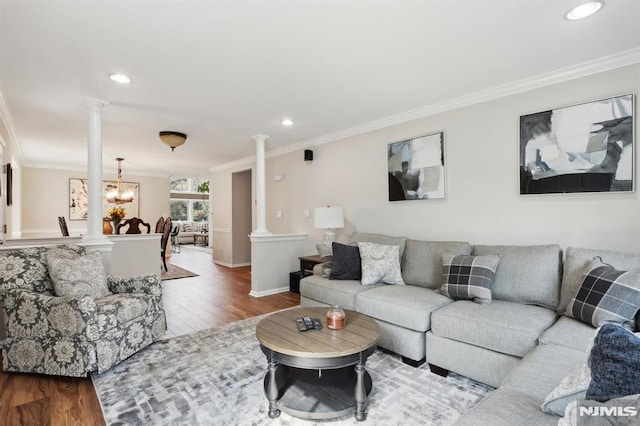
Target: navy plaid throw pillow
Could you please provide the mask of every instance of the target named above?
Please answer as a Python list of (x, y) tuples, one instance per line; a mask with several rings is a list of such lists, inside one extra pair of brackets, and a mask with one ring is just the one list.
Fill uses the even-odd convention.
[(442, 255), (443, 261), (443, 283), (439, 290), (440, 293), (455, 300), (472, 300), (477, 303), (484, 304), (490, 303), (492, 298), (491, 293), (491, 286), (499, 260), (497, 255), (478, 256), (454, 255), (446, 253)]
[(616, 323), (631, 330), (635, 330), (635, 317), (640, 307), (640, 271), (620, 271), (596, 258), (588, 265), (584, 274), (582, 284), (574, 298), (572, 298), (567, 308), (566, 315), (596, 327), (609, 323)]

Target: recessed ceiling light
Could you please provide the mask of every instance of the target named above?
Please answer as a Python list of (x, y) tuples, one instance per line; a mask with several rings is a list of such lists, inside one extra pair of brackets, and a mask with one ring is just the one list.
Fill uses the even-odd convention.
[(285, 126), (291, 126), (295, 123), (290, 119), (285, 119), (281, 121), (281, 124)]
[(129, 84), (131, 81), (131, 79), (127, 76), (123, 74), (111, 74), (110, 77), (112, 81), (123, 84)]
[(588, 2), (575, 7), (566, 14), (566, 18), (569, 20), (576, 20), (583, 19), (594, 14), (601, 9), (603, 5), (603, 1), (595, 1), (591, 2)]

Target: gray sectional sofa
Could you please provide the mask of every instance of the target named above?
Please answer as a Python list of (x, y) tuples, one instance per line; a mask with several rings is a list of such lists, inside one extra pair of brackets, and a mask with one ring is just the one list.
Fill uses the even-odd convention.
[[(444, 242), (422, 241), (376, 234), (354, 233), (351, 238), (352, 242), (370, 242), (386, 245), (399, 245), (402, 276), (406, 285), (373, 284), (364, 286), (358, 280), (334, 280), (322, 275), (322, 266), (318, 265), (313, 274), (300, 281), (301, 305), (306, 306), (337, 305), (366, 314), (377, 320), (382, 330), (378, 346), (403, 356), (403, 361), (417, 366), (426, 361), (434, 372), (452, 371), (498, 388), (458, 421), (462, 425), (513, 425), (516, 418), (518, 424), (557, 424), (559, 417), (542, 411), (541, 405), (549, 393), (571, 372), (586, 360), (585, 352), (596, 331), (594, 327), (564, 315), (570, 300), (581, 286), (584, 270), (595, 256), (621, 270), (640, 269), (640, 255), (569, 247), (564, 253), (558, 245), (507, 246), (472, 245), (465, 242)], [(471, 300), (454, 300), (439, 293), (442, 279), (442, 253), (462, 255), (498, 255), (500, 259), (491, 287), (492, 301), (488, 304), (478, 304)]]

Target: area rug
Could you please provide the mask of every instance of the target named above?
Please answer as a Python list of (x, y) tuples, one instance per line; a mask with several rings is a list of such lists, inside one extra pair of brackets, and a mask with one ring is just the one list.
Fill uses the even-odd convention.
[[(284, 425), (313, 424), (350, 425), (361, 424), (350, 415), (331, 421), (302, 421), (283, 412), (277, 419), (270, 419), (267, 414), (268, 404), (263, 391), (263, 379), (267, 369), (267, 362), (255, 337), (255, 327), (261, 316), (229, 324), (220, 328), (207, 330), (158, 342), (102, 374), (92, 373), (92, 378), (107, 425)], [(431, 373), (426, 365), (416, 368), (403, 364), (398, 356), (378, 350), (368, 360), (366, 366), (373, 380), (373, 389), (367, 400), (367, 424), (382, 425), (450, 425), (494, 389), (453, 373), (447, 379)]]
[(199, 275), (195, 273), (175, 265), (167, 264), (168, 271), (162, 271), (161, 276), (161, 281), (168, 280), (183, 278), (199, 276)]

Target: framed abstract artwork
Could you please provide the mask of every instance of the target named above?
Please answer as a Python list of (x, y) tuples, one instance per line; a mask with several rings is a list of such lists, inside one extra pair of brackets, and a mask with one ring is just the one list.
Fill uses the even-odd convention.
[[(88, 208), (87, 201), (87, 179), (69, 178), (69, 220), (87, 220), (87, 212)], [(122, 205), (126, 212), (126, 218), (135, 217), (139, 216), (139, 182), (123, 182), (123, 189), (126, 191), (133, 191), (134, 199), (131, 203), (127, 203)], [(117, 181), (103, 181), (102, 196), (103, 208), (102, 217), (107, 216), (110, 209), (117, 205), (114, 203), (109, 203), (105, 200), (107, 192), (117, 187)]]
[(444, 150), (444, 131), (388, 144), (387, 152), (388, 166), (388, 193), (389, 201), (440, 199), (445, 198), (445, 173)]
[(634, 192), (634, 94), (627, 94), (581, 104), (520, 116), (520, 194), (580, 193), (601, 192)]

